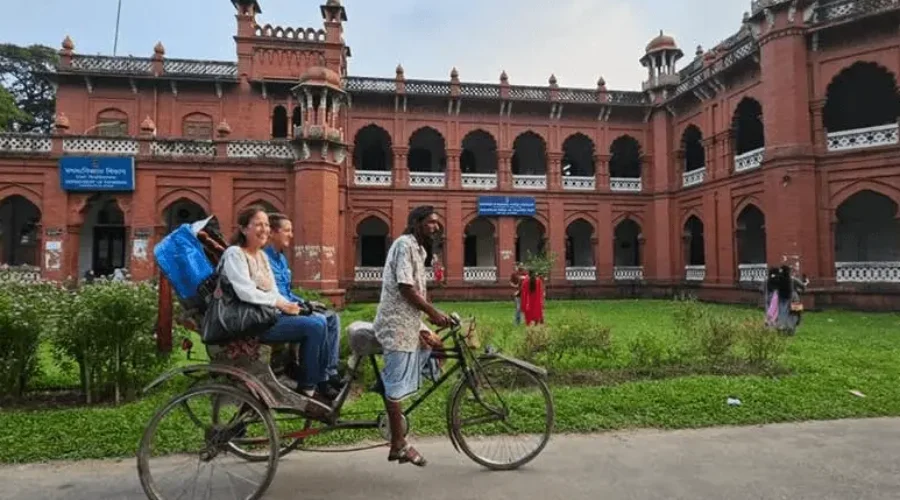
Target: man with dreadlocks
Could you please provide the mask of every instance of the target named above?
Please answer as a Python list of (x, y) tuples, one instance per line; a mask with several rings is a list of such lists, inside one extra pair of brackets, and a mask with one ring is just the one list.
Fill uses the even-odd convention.
[(383, 349), (384, 367), (382, 371), (384, 402), (391, 432), (391, 446), (387, 460), (424, 466), (427, 460), (404, 439), (401, 401), (416, 393), (420, 386), (422, 375), (431, 355), (430, 346), (440, 345), (440, 337), (429, 331), (422, 322), (422, 313), (426, 314), (430, 322), (439, 327), (449, 326), (452, 320), (426, 300), (426, 249), (431, 247), (434, 235), (440, 228), (438, 218), (432, 206), (420, 206), (411, 211), (404, 234), (394, 241), (388, 252), (384, 268), (382, 290), (374, 324), (375, 335)]

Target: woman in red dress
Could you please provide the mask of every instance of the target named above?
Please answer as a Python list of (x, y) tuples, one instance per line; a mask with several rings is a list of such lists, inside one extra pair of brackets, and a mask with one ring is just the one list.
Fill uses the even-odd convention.
[(526, 326), (534, 324), (543, 324), (544, 320), (543, 314), (544, 306), (544, 296), (543, 281), (540, 276), (535, 275), (534, 271), (529, 271), (528, 276), (523, 278), (520, 282), (520, 289), (522, 309), (524, 316)]

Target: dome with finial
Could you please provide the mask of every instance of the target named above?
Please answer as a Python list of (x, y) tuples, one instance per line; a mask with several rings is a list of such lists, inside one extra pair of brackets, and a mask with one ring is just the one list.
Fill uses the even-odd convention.
[(501, 84), (502, 83), (507, 83), (508, 81), (508, 76), (504, 69), (502, 71), (500, 77)]
[(396, 68), (396, 74), (399, 76), (404, 74), (404, 69), (400, 63), (399, 62)]
[(66, 35), (61, 45), (63, 49), (67, 51), (71, 51), (74, 50), (75, 46), (73, 41), (72, 40), (69, 35)]
[(141, 131), (147, 133), (151, 133), (155, 132), (156, 128), (154, 122), (148, 114), (141, 123), (140, 127)]
[(162, 57), (165, 53), (165, 49), (161, 41), (158, 41), (156, 45), (154, 47), (154, 55)]
[(339, 74), (332, 70), (321, 66), (313, 66), (308, 69), (300, 76), (299, 81), (300, 84), (317, 84), (332, 87), (338, 89), (342, 89), (342, 80)]
[(456, 67), (453, 67), (450, 73), (451, 80), (452, 79), (456, 79), (460, 76)]
[(55, 126), (57, 129), (64, 130), (70, 128), (70, 122), (68, 118), (64, 113), (61, 112), (56, 115), (55, 120)]
[(646, 52), (648, 53), (660, 50), (677, 50), (678, 47), (673, 37), (664, 34), (662, 29), (660, 30), (659, 35), (650, 41), (646, 47)]
[(703, 49), (701, 45), (698, 45), (695, 52), (695, 55), (698, 57), (702, 56), (703, 52), (704, 53)]
[(606, 85), (605, 79), (602, 76), (598, 78), (597, 85), (599, 89), (605, 89)]
[(230, 134), (232, 130), (230, 126), (224, 118), (220, 122), (217, 127), (217, 131), (220, 136), (226, 136)]
[(557, 79), (555, 76), (555, 74), (551, 74), (551, 75), (548, 81), (551, 86), (553, 86), (557, 85)]

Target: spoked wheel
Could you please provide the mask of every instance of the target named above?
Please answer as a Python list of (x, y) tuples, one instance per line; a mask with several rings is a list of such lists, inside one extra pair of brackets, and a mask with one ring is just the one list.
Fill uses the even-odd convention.
[(496, 359), (479, 363), (481, 367), (473, 372), (472, 379), (463, 378), (452, 393), (449, 414), (449, 430), (462, 451), (476, 463), (493, 470), (514, 470), (531, 461), (543, 450), (550, 438), (554, 421), (554, 410), (552, 398), (547, 384), (536, 375), (508, 361)]
[[(243, 500), (257, 500), (264, 494), (273, 479), (277, 466), (279, 442), (277, 431), (269, 411), (248, 393), (226, 385), (203, 385), (192, 388), (173, 398), (152, 417), (143, 435), (138, 453), (138, 468), (141, 485), (150, 500), (228, 498)], [(250, 463), (232, 453), (228, 443), (237, 435), (258, 436), (260, 444), (254, 453), (268, 457), (265, 461)]]
[[(286, 437), (286, 434), (300, 430), (305, 430), (311, 427), (312, 421), (306, 418), (295, 415), (290, 415), (282, 419), (276, 414), (272, 419), (279, 434), (279, 440), (278, 459), (303, 446), (304, 438), (296, 438)], [(245, 460), (252, 462), (263, 462), (269, 460), (269, 451), (265, 444), (266, 437), (244, 433), (237, 433), (227, 444), (231, 453)], [(220, 395), (213, 401), (213, 410), (214, 420), (223, 418), (218, 416), (219, 408), (234, 408), (236, 401), (225, 395)], [(245, 419), (249, 425), (257, 417), (251, 410)], [(249, 411), (249, 407), (245, 407), (244, 411)], [(262, 424), (257, 421), (256, 425)]]

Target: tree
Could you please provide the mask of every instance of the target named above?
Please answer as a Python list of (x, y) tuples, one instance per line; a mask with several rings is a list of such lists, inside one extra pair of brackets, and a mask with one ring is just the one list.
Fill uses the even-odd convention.
[(28, 121), (30, 117), (19, 109), (16, 104), (15, 100), (11, 94), (0, 86), (0, 131), (4, 131), (10, 128), (10, 124), (13, 122), (21, 122)]
[(50, 133), (55, 115), (55, 89), (45, 74), (54, 72), (58, 61), (58, 55), (54, 49), (41, 45), (23, 47), (11, 44), (0, 44), (0, 84), (12, 97), (16, 107), (24, 116), (16, 116), (9, 120), (8, 126), (17, 124), (20, 131)]

